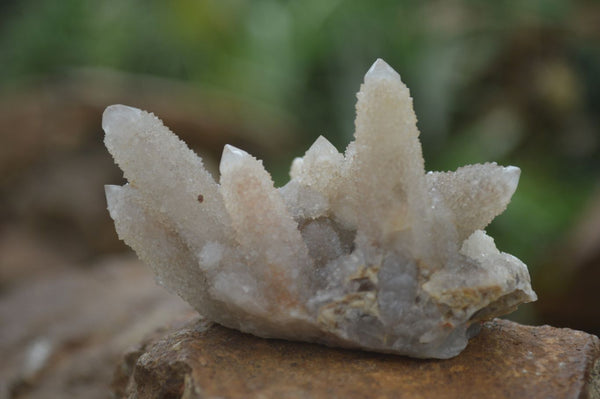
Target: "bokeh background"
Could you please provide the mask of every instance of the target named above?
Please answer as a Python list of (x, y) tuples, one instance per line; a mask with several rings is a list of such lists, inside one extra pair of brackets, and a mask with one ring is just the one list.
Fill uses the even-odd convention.
[(102, 145), (101, 114), (106, 105), (122, 103), (150, 110), (187, 141), (214, 171), (225, 142), (242, 147), (263, 160), (279, 186), (285, 183), (291, 159), (303, 153), (318, 135), (325, 135), (342, 151), (353, 136), (355, 94), (366, 71), (376, 58), (383, 58), (399, 72), (413, 95), (428, 170), (454, 170), (461, 165), (489, 161), (522, 168), (521, 183), (507, 211), (487, 228), (500, 249), (518, 256), (529, 265), (539, 302), (524, 306), (510, 317), (528, 324), (548, 323), (600, 334), (600, 1), (534, 0), (480, 2), (468, 0), (433, 1), (281, 0), (138, 0), (93, 2), (82, 0), (3, 0), (0, 5), (0, 301), (13, 302), (17, 292), (32, 292), (31, 282), (71, 273), (93, 273), (110, 259), (132, 255), (117, 238), (106, 208), (102, 185), (123, 183), (121, 174)]

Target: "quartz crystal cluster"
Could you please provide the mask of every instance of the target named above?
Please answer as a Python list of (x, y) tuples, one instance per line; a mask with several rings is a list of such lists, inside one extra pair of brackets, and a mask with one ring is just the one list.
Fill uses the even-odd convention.
[(259, 336), (324, 343), (328, 345), (400, 354), (422, 358), (448, 358), (459, 354), (478, 330), (481, 321), (510, 312), (521, 303), (536, 300), (526, 265), (516, 258), (500, 251), (483, 229), (505, 209), (518, 183), (520, 169), (490, 163), (466, 166), (451, 172), (426, 172), (410, 93), (396, 72), (382, 60), (377, 60), (367, 73), (358, 95), (355, 139), (342, 154), (324, 138), (320, 136), (303, 157), (293, 160), (290, 182), (278, 189), (260, 161), (236, 147), (226, 146), (222, 156), (218, 183), (205, 169), (201, 159), (151, 113), (118, 104), (107, 108), (103, 117), (106, 146), (124, 172), (128, 185), (106, 187), (107, 204), (119, 235), (153, 269), (159, 283), (180, 295), (205, 317), (223, 325)]

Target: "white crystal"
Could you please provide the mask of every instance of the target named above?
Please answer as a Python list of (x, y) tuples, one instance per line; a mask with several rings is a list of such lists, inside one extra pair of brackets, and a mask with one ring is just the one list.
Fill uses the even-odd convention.
[(499, 251), (483, 229), (505, 209), (516, 188), (521, 170), (515, 167), (501, 167), (494, 163), (462, 167), (454, 172), (426, 172), (410, 92), (393, 69), (382, 60), (377, 60), (367, 73), (358, 95), (355, 141), (342, 153), (320, 136), (303, 157), (293, 160), (290, 182), (278, 190), (260, 161), (236, 147), (225, 146), (220, 166), (220, 180), (218, 185), (202, 165), (202, 160), (150, 113), (118, 104), (107, 108), (104, 114), (105, 143), (129, 181), (125, 187), (106, 186), (107, 202), (118, 233), (154, 271), (158, 281), (194, 306), (204, 316), (226, 326), (265, 337), (278, 337), (427, 358), (447, 358), (459, 354), (482, 320), (510, 312), (521, 303), (536, 300), (526, 266), (516, 258)]

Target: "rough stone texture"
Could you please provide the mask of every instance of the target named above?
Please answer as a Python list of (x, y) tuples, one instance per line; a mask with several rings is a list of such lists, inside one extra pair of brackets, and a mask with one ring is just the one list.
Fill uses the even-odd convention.
[(397, 356), (330, 348), (314, 344), (262, 339), (200, 320), (196, 320), (159, 338), (155, 336), (125, 355), (117, 370), (113, 388), (117, 397), (142, 399), (149, 398), (428, 398), (600, 398), (600, 345), (597, 337), (583, 332), (546, 326), (538, 327), (523, 326), (506, 320), (497, 319), (485, 323), (480, 334), (461, 355), (449, 360), (418, 360)]
[(150, 331), (193, 313), (185, 303), (157, 286), (143, 265), (130, 257), (107, 257), (102, 261), (82, 267), (65, 267), (32, 275), (26, 280), (5, 290), (0, 296), (0, 399), (33, 398), (53, 399), (74, 398), (98, 399), (110, 397), (110, 383), (114, 366), (124, 351), (144, 338)]

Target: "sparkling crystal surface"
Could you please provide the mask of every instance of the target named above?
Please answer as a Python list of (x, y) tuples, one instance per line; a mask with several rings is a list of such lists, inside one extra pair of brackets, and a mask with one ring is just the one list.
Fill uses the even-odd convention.
[(223, 325), (260, 336), (298, 340), (427, 358), (450, 358), (464, 349), (482, 320), (510, 312), (520, 304), (535, 300), (527, 267), (517, 258), (499, 251), (483, 229), (505, 209), (517, 187), (520, 169), (489, 163), (462, 167), (453, 172), (426, 172), (410, 93), (398, 74), (382, 60), (377, 60), (367, 73), (358, 97), (355, 139), (342, 154), (323, 137), (319, 137), (302, 158), (293, 160), (290, 182), (277, 189), (261, 161), (242, 150), (226, 145), (220, 164), (220, 179), (217, 183), (206, 170), (201, 159), (151, 113), (121, 105), (108, 106), (103, 117), (105, 144), (129, 182), (124, 186), (106, 186), (107, 204), (119, 235), (153, 269), (159, 283), (182, 297), (204, 316)]

